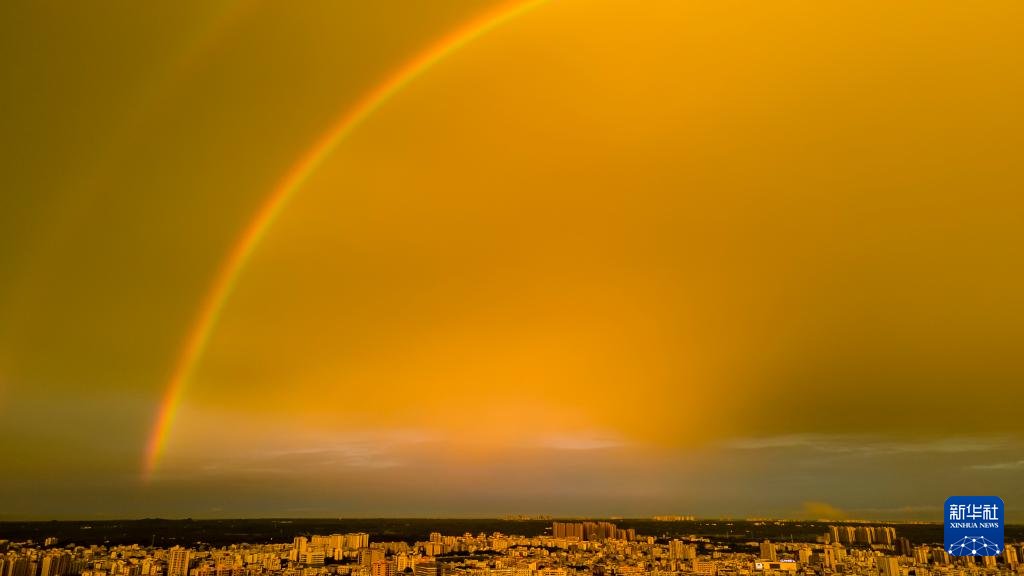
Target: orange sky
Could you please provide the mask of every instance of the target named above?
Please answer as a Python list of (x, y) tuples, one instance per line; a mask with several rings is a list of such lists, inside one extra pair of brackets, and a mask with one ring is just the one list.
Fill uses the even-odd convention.
[(230, 252), (275, 187), (345, 112), (439, 40), (499, 6), (488, 2), (393, 4), (184, 3), (173, 6), (110, 5), (109, 11), (42, 4), (14, 5), (5, 38), (19, 89), (2, 96), (16, 114), (4, 140), (10, 182), (0, 223), (0, 434), (20, 440), (1, 447), (0, 507), (12, 517), (267, 515), (445, 515), (509, 513), (805, 515), (821, 503), (860, 517), (933, 519), (947, 495), (995, 493), (1019, 516), (1024, 472), (1020, 344), (1024, 322), (1021, 175), (1021, 6), (1006, 1), (971, 7), (960, 3), (656, 2), (642, 4), (549, 0), (460, 45), (391, 95), (333, 148), (255, 245), (184, 384), (158, 467), (147, 482), (140, 473), (156, 414), (204, 298)]

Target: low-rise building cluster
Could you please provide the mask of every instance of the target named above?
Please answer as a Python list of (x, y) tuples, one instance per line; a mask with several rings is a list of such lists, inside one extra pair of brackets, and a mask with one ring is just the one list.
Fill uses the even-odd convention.
[(239, 544), (223, 547), (85, 546), (63, 545), (51, 538), (39, 543), (0, 541), (0, 576), (643, 576), (840, 576), (1024, 576), (1024, 569), (1019, 560), (1024, 554), (1021, 544), (1008, 544), (998, 556), (972, 557), (951, 556), (940, 547), (914, 546), (891, 527), (867, 526), (835, 526), (813, 542), (715, 542), (706, 537), (690, 536), (668, 539), (640, 535), (609, 522), (555, 522), (549, 536), (519, 536), (500, 533), (445, 535), (435, 531), (424, 541), (372, 541), (368, 533), (298, 536), (288, 544)]

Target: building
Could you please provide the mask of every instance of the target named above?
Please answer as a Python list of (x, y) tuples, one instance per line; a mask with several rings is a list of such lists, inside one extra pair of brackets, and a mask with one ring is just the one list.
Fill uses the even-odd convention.
[(42, 558), (39, 576), (64, 576), (71, 573), (72, 568), (71, 555), (63, 553), (49, 554)]
[(636, 539), (635, 529), (619, 530), (616, 525), (610, 522), (577, 522), (573, 523), (559, 522), (554, 522), (552, 526), (552, 535), (556, 538), (575, 539), (591, 541), (602, 541), (607, 539), (632, 540)]
[(344, 548), (347, 550), (357, 550), (361, 548), (365, 548), (369, 546), (369, 535), (366, 533), (348, 533), (344, 535)]
[(370, 570), (375, 562), (383, 562), (385, 559), (385, 555), (383, 550), (375, 548), (361, 548), (358, 552), (358, 564), (362, 567)]
[(894, 528), (890, 526), (882, 527), (884, 526), (877, 526), (872, 528), (874, 532), (873, 539), (874, 542), (888, 546), (892, 545), (896, 537)]
[(901, 576), (901, 571), (897, 557), (887, 556), (877, 558), (877, 565), (880, 576)]
[(574, 539), (583, 540), (583, 523), (576, 523), (554, 522), (553, 524), (552, 533), (554, 537), (559, 538)]
[(1016, 570), (1019, 563), (1018, 551), (1011, 545), (1005, 547), (1002, 553), (1003, 560), (1007, 567), (1012, 570)]
[(768, 562), (755, 562), (755, 570), (772, 571), (772, 572), (785, 571), (796, 572), (798, 569), (798, 563), (791, 560), (782, 560), (784, 561)]
[(838, 561), (836, 552), (837, 548), (833, 546), (828, 545), (823, 548), (821, 555), (822, 560), (821, 563), (825, 568), (833, 571), (836, 569)]
[(301, 556), (301, 560), (303, 564), (314, 566), (323, 566), (325, 562), (325, 554), (323, 549), (309, 547)]
[(869, 545), (874, 543), (874, 529), (870, 526), (859, 526), (855, 528), (855, 541), (858, 543), (867, 544)]
[(768, 540), (766, 540), (760, 544), (760, 558), (764, 560), (774, 562), (778, 560), (776, 546)]
[(712, 560), (705, 557), (703, 558), (694, 558), (691, 562), (691, 568), (693, 573), (707, 575), (713, 575), (717, 573), (717, 564)]
[(673, 561), (686, 560), (691, 560), (696, 558), (696, 546), (692, 544), (688, 544), (678, 539), (674, 539), (669, 542), (669, 559)]
[(184, 548), (179, 546), (175, 546), (168, 551), (167, 564), (167, 576), (188, 576), (191, 562), (192, 554), (190, 549)]
[(374, 561), (371, 565), (371, 576), (395, 576), (395, 563), (389, 562), (382, 560)]
[(895, 550), (898, 555), (913, 558), (913, 547), (908, 538), (902, 537), (896, 538), (895, 546)]
[(443, 576), (441, 571), (436, 563), (432, 562), (425, 562), (421, 563), (416, 563), (414, 570), (414, 576)]

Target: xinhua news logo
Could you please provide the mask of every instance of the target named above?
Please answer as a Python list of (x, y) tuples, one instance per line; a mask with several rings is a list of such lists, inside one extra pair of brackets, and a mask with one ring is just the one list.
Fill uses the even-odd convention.
[(995, 556), (1003, 552), (1004, 538), (1004, 511), (1003, 502), (999, 497), (989, 496), (955, 496), (947, 499), (945, 503), (944, 543), (946, 551), (953, 556)]

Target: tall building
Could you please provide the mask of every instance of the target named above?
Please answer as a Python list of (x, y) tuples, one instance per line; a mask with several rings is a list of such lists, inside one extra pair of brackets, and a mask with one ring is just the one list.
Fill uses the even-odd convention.
[(873, 538), (874, 542), (885, 545), (892, 545), (896, 537), (894, 528), (890, 526), (877, 526), (873, 528), (874, 533)]
[(825, 568), (834, 571), (837, 565), (836, 551), (836, 547), (831, 545), (827, 545), (823, 547), (822, 556), (822, 563)]
[(1019, 563), (1019, 559), (1017, 551), (1012, 545), (1006, 545), (1002, 554), (1004, 563), (1011, 570), (1016, 570), (1016, 568)]
[(361, 548), (358, 553), (358, 565), (370, 570), (375, 562), (383, 562), (385, 559), (384, 551), (376, 548)]
[(557, 538), (577, 538), (581, 540), (598, 541), (609, 539), (635, 540), (636, 536), (635, 529), (620, 530), (614, 523), (606, 522), (585, 522), (579, 523), (553, 522), (552, 529), (552, 535)]
[(582, 540), (584, 537), (584, 527), (583, 523), (555, 522), (554, 521), (552, 533), (555, 538), (574, 538)]
[(669, 555), (671, 560), (691, 560), (696, 558), (696, 546), (692, 544), (688, 544), (682, 541), (676, 539), (669, 542)]
[(344, 540), (344, 548), (347, 550), (356, 550), (370, 546), (369, 545), (369, 535), (366, 533), (346, 533)]
[(311, 547), (301, 554), (300, 558), (302, 562), (307, 565), (318, 566), (323, 566), (325, 562), (325, 554), (322, 548), (313, 548)]
[(921, 564), (927, 564), (929, 561), (929, 552), (930, 550), (928, 546), (920, 546), (913, 549), (913, 556), (916, 563)]
[(902, 537), (896, 538), (895, 549), (898, 555), (909, 557), (913, 557), (913, 548), (908, 538)]
[(167, 562), (168, 563), (167, 572), (167, 576), (188, 576), (192, 555), (191, 550), (180, 546), (175, 546), (169, 550)]
[(829, 526), (829, 531), (828, 535), (832, 543), (853, 544), (856, 539), (856, 532), (853, 526)]
[(799, 563), (806, 565), (810, 562), (811, 553), (811, 549), (806, 546), (802, 546), (798, 551), (798, 559)]
[(901, 571), (897, 557), (887, 556), (877, 558), (877, 564), (880, 576), (901, 576)]
[(41, 564), (39, 576), (56, 576), (57, 574), (56, 557), (52, 555), (48, 555), (43, 557)]
[(873, 527), (867, 526), (858, 526), (855, 530), (855, 538), (856, 542), (871, 545), (874, 541), (874, 532)]
[(760, 558), (774, 562), (778, 560), (776, 546), (768, 540), (766, 540), (760, 544)]
[(371, 576), (394, 576), (394, 564), (383, 560), (381, 560), (372, 562), (371, 567)]
[(64, 576), (70, 573), (71, 567), (71, 559), (70, 555), (62, 553), (56, 554), (49, 554), (42, 558), (40, 572), (39, 576)]
[(19, 556), (17, 557), (8, 559), (7, 570), (6, 574), (3, 576), (34, 576), (35, 571), (29, 559), (23, 556)]

